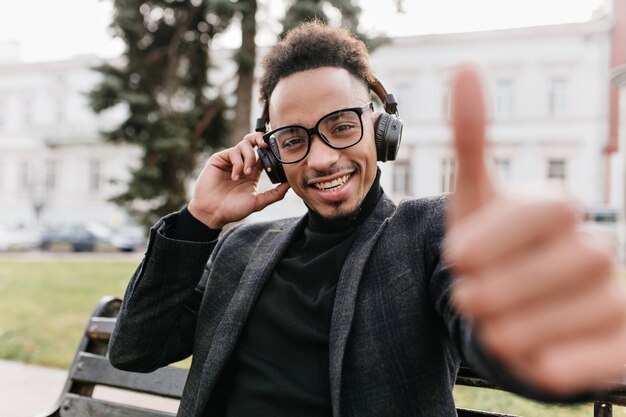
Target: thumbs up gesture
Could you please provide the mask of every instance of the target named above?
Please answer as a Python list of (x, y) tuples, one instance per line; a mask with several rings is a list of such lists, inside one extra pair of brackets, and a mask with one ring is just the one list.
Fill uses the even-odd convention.
[(448, 230), (443, 252), (457, 277), (452, 290), (452, 300), (462, 316), (472, 323), (483, 347), (514, 375), (534, 387), (553, 394), (573, 394), (581, 391), (600, 389), (623, 377), (626, 360), (626, 304), (624, 294), (614, 278), (613, 246), (598, 236), (582, 231), (573, 204), (554, 198), (518, 198), (500, 192), (491, 180), (485, 161), (486, 114), (481, 82), (478, 71), (469, 64), (457, 68), (453, 83), (452, 116), (458, 180), (447, 212)]

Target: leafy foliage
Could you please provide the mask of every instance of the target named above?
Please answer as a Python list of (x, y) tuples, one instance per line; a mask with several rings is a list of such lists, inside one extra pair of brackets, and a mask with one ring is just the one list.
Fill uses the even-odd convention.
[[(338, 14), (340, 17), (339, 25), (349, 30), (368, 45), (368, 49), (372, 50), (386, 42), (387, 38), (383, 36), (377, 36), (371, 37), (359, 29), (359, 20), (362, 10), (358, 3), (358, 0), (292, 0), (282, 22), (283, 27), (283, 31), (280, 36), (284, 37), (287, 32), (295, 27), (301, 22), (316, 19), (326, 23), (330, 23), (332, 14)], [(402, 0), (393, 0), (400, 11)]]
[(146, 225), (152, 224), (161, 216), (181, 208), (186, 202), (185, 183), (194, 173), (199, 156), (225, 143), (229, 126), (224, 116), (225, 104), (217, 89), (209, 86), (208, 73), (210, 66), (209, 47), (212, 39), (229, 25), (235, 12), (234, 3), (227, 0), (114, 0), (115, 14), (111, 27), (116, 36), (124, 40), (126, 48), (122, 64), (104, 64), (97, 69), (103, 76), (103, 80), (90, 94), (91, 106), (97, 113), (119, 105), (126, 109), (127, 117), (120, 125), (104, 133), (107, 140), (138, 145), (144, 150), (140, 165), (134, 169), (126, 190), (113, 199)]

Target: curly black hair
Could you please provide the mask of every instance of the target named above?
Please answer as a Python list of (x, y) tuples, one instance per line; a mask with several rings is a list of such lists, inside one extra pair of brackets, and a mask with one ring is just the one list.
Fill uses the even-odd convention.
[(275, 87), (281, 79), (295, 73), (325, 67), (336, 67), (344, 69), (361, 81), (369, 88), (376, 80), (369, 62), (369, 55), (366, 45), (346, 29), (330, 27), (318, 20), (312, 20), (301, 24), (292, 30), (276, 45), (270, 51), (263, 61), (264, 74), (260, 81), (260, 103), (267, 103)]

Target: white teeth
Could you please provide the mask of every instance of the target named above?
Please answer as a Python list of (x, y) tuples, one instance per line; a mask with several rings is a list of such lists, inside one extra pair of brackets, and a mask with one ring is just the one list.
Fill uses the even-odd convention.
[(347, 182), (350, 177), (350, 175), (344, 175), (344, 176), (329, 182), (317, 183), (314, 184), (315, 187), (320, 190), (326, 190), (338, 187), (342, 185), (346, 182)]

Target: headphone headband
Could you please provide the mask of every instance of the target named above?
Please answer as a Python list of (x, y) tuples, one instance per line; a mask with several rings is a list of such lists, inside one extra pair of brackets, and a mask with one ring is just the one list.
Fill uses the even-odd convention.
[(381, 81), (377, 78), (375, 78), (373, 83), (369, 85), (371, 91), (373, 91), (380, 99), (385, 109), (385, 113), (393, 114), (399, 116), (397, 108), (397, 102), (393, 94), (388, 93)]

